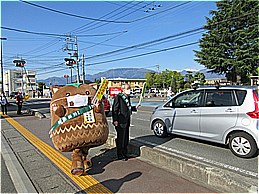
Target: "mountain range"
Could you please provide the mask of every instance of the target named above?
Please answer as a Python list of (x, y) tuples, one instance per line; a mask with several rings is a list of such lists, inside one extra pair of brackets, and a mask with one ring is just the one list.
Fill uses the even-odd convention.
[[(122, 78), (135, 79), (140, 78), (144, 78), (146, 73), (149, 72), (156, 72), (154, 71), (149, 69), (141, 68), (119, 68), (115, 69), (112, 69), (92, 75), (88, 74), (85, 75), (86, 80), (90, 80), (92, 82), (96, 79), (101, 79), (101, 77), (112, 78), (118, 78), (118, 77)], [(45, 82), (47, 86), (52, 85), (65, 85), (67, 80), (63, 77), (49, 77), (49, 78), (42, 80), (37, 80), (37, 82)], [(207, 69), (203, 69), (201, 70), (193, 70), (193, 74), (197, 73), (195, 72), (200, 72), (205, 74), (206, 79), (210, 79), (225, 78), (225, 77), (226, 76), (208, 72), (208, 70)], [(181, 70), (180, 72), (183, 76), (188, 73), (188, 70)], [(73, 82), (76, 78), (74, 74), (73, 78)], [(69, 79), (68, 77), (69, 81), (70, 83), (70, 77)]]

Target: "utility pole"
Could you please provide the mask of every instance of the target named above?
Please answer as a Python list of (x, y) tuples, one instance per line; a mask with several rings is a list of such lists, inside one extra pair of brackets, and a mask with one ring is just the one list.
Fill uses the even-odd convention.
[(3, 70), (4, 72), (3, 67), (3, 56), (2, 58), (3, 52), (2, 53), (3, 48), (2, 43), (3, 40), (7, 40), (7, 38), (0, 37), (2, 38), (0, 38), (1, 42), (1, 90), (2, 94), (4, 91), (4, 87), (3, 80), (4, 80), (3, 75)]
[(74, 54), (76, 58), (76, 64), (77, 78), (77, 83), (80, 83), (80, 78), (79, 67), (78, 52), (78, 44), (77, 37), (75, 37), (76, 44), (75, 42), (76, 52)]
[(82, 77), (83, 81), (83, 84), (85, 84), (85, 73), (84, 60), (84, 53), (82, 56), (82, 75), (83, 79)]
[(156, 65), (157, 71), (158, 75), (159, 73), (159, 65)]
[[(65, 39), (66, 43), (64, 50), (69, 51), (68, 53), (70, 56), (71, 60), (74, 60), (75, 62), (76, 63), (72, 63), (76, 65), (77, 79), (77, 83), (81, 82), (80, 81), (79, 72), (79, 66), (78, 49), (79, 51), (78, 46), (78, 41), (76, 36), (73, 37), (69, 34), (68, 33), (66, 40)], [(73, 64), (72, 66), (68, 65), (71, 70), (71, 84), (72, 82), (72, 72)], [(67, 61), (66, 58), (65, 60)]]

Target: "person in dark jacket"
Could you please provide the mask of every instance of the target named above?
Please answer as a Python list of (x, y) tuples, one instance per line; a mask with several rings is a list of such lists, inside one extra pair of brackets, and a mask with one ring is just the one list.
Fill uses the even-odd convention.
[(117, 134), (116, 144), (118, 160), (122, 160), (126, 161), (128, 159), (127, 152), (127, 148), (129, 141), (129, 134), (130, 120), (132, 111), (137, 111), (137, 108), (141, 105), (139, 104), (136, 106), (131, 106), (130, 97), (129, 98), (130, 92), (130, 85), (126, 84), (123, 88), (123, 92), (118, 94), (115, 98), (114, 101), (112, 108), (112, 112), (113, 124), (115, 127)]
[(16, 103), (18, 107), (17, 112), (17, 114), (23, 114), (21, 113), (23, 101), (23, 99), (22, 95), (19, 91), (16, 97)]

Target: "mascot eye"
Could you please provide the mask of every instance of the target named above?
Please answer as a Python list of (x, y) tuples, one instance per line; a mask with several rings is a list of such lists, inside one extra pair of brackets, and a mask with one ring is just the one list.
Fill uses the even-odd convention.
[(69, 95), (70, 97), (70, 93), (66, 93), (67, 98)]
[(88, 95), (91, 93), (88, 91), (85, 92), (87, 96)]

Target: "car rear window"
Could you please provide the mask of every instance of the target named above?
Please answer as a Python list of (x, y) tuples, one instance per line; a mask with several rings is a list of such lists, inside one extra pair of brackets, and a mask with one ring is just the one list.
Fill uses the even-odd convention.
[(242, 105), (246, 96), (247, 92), (246, 90), (236, 90), (236, 94), (238, 102), (239, 107), (241, 105)]
[(229, 90), (221, 90), (217, 91), (207, 91), (205, 102), (206, 106), (235, 106), (236, 104), (236, 103), (233, 96), (231, 91)]

